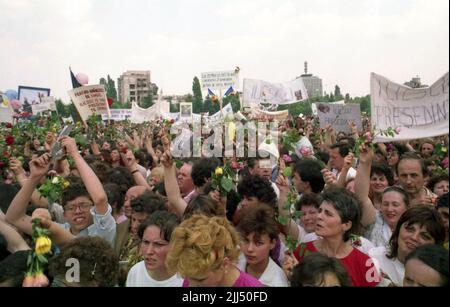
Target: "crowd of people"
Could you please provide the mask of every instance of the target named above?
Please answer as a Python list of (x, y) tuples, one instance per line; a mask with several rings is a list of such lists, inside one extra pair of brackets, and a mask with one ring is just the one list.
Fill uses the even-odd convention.
[[(361, 137), (371, 132), (370, 121), (366, 120), (362, 132), (349, 122), (349, 132), (334, 131), (332, 127), (321, 128), (316, 116), (289, 117), (279, 123), (277, 142), (266, 142), (266, 138), (259, 136), (258, 144), (263, 144), (254, 157), (174, 157), (170, 127), (174, 122), (162, 120), (142, 124), (90, 121), (85, 125), (78, 123), (70, 136), (57, 137), (66, 123), (54, 116), (44, 115), (36, 118), (1, 124), (3, 153), (0, 169), (0, 286), (20, 287), (25, 284), (28, 256), (36, 247), (33, 235), (36, 223), (48, 231), (52, 246), (44, 272), (49, 281), (43, 286), (126, 287), (177, 287), (200, 286), (249, 287), (299, 287), (448, 286), (449, 200), (448, 153), (449, 135), (425, 139), (385, 143), (360, 142)], [(67, 278), (72, 259), (79, 263), (76, 278)], [(297, 136), (296, 143), (311, 147), (307, 151), (288, 142), (292, 135)], [(54, 154), (55, 145), (61, 146), (63, 155)], [(212, 149), (223, 137), (208, 145)], [(241, 146), (234, 138), (234, 150)], [(223, 176), (226, 169), (232, 172), (231, 176)]]

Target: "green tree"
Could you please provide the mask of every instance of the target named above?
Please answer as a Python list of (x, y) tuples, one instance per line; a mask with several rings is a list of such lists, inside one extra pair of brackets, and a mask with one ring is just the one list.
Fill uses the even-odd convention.
[(189, 93), (190, 94), (185, 95), (184, 97), (184, 101), (187, 102), (193, 102), (193, 95)]
[(113, 99), (113, 101), (117, 101), (117, 91), (115, 86), (115, 82), (113, 79), (112, 80), (108, 74), (107, 79), (107, 89), (106, 87), (107, 92), (107, 96)]
[(202, 112), (203, 108), (203, 101), (201, 87), (198, 77), (194, 77), (193, 82), (192, 90), (193, 92), (193, 111), (194, 113), (198, 113)]
[(55, 102), (57, 111), (59, 115), (64, 117), (66, 118), (70, 116), (69, 107), (65, 105), (61, 99), (56, 99)]
[(141, 100), (140, 105), (141, 107), (146, 109), (147, 108), (151, 107), (154, 103), (154, 98), (153, 91), (151, 90), (148, 91), (148, 96)]
[(343, 99), (343, 96), (341, 95), (341, 91), (339, 86), (337, 85), (335, 85), (335, 89), (334, 94), (336, 101), (339, 101)]

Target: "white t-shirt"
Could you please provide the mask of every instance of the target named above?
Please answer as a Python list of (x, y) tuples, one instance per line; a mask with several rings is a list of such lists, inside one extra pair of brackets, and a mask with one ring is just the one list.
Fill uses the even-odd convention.
[(183, 279), (176, 274), (168, 279), (163, 281), (159, 281), (155, 280), (148, 274), (144, 261), (141, 261), (133, 266), (130, 270), (127, 277), (126, 283), (126, 287), (181, 287), (183, 283)]
[(386, 255), (387, 251), (386, 247), (382, 246), (380, 247), (375, 247), (369, 251), (369, 256), (374, 260), (374, 264), (377, 269), (382, 271), (388, 278), (390, 280), (397, 286), (402, 286), (405, 273), (405, 269), (404, 264), (400, 262), (397, 258), (389, 259)]
[(392, 235), (392, 231), (388, 224), (384, 220), (379, 210), (376, 210), (376, 217), (375, 222), (371, 225), (369, 227), (364, 236), (369, 239), (374, 245), (376, 247), (382, 246), (387, 247), (389, 246), (389, 241)]
[[(265, 270), (258, 280), (266, 286), (271, 287), (289, 287), (289, 282), (283, 270), (269, 257), (269, 262)], [(242, 252), (239, 258), (238, 267), (241, 271), (246, 272), (246, 268), (247, 264), (245, 256)]]
[[(349, 169), (347, 174), (346, 181), (351, 180), (349, 179), (354, 179), (356, 176), (356, 172), (357, 172), (353, 167), (349, 167), (351, 168)], [(337, 180), (339, 180), (339, 177), (341, 173), (340, 171), (338, 172), (335, 168), (333, 171), (336, 175)]]

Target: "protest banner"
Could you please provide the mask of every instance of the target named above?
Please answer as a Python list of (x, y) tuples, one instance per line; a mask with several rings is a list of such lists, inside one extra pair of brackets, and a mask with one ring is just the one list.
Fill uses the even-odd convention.
[(238, 77), (238, 71), (234, 70), (232, 71), (227, 71), (207, 72), (201, 73), (201, 79), (202, 91), (206, 91), (209, 89), (222, 90), (226, 90), (232, 87), (235, 89), (239, 86)]
[(49, 106), (49, 110), (53, 111), (57, 111), (56, 106), (56, 102), (54, 97), (52, 96), (42, 96), (40, 102), (41, 100), (41, 104), (47, 104)]
[(36, 115), (43, 112), (50, 110), (50, 104), (48, 103), (44, 103), (40, 102), (42, 103), (34, 105), (31, 106), (32, 112), (35, 116)]
[(375, 141), (382, 142), (397, 141), (432, 137), (449, 134), (449, 74), (448, 72), (429, 87), (421, 88), (413, 88), (395, 83), (382, 76), (372, 73), (371, 76), (371, 117), (372, 125), (377, 129), (384, 130), (390, 127), (395, 128), (400, 128), (400, 133), (392, 137), (377, 135)]
[(308, 98), (307, 92), (302, 79), (298, 78), (296, 80), (284, 83), (275, 84), (260, 80), (250, 79), (244, 79), (243, 92), (243, 107), (252, 107), (260, 104), (285, 105), (307, 100)]
[(103, 120), (107, 120), (122, 121), (128, 119), (130, 119), (132, 115), (132, 110), (130, 109), (110, 109), (110, 113), (111, 115), (109, 118), (107, 115), (103, 114), (102, 117)]
[(356, 124), (359, 131), (362, 131), (361, 113), (359, 104), (349, 104), (345, 105), (324, 103), (317, 103), (317, 107), (319, 120), (321, 128), (325, 128), (329, 123), (335, 131), (348, 133), (352, 131), (351, 130), (349, 124), (350, 122), (354, 122)]
[(0, 122), (3, 123), (12, 123), (13, 121), (13, 110), (9, 103), (9, 101), (6, 95), (0, 94)]
[(102, 115), (104, 114), (110, 117), (110, 111), (107, 99), (106, 92), (104, 85), (92, 85), (88, 86), (84, 86), (68, 91), (70, 97), (81, 117), (84, 122), (92, 115)]
[(146, 109), (139, 107), (136, 102), (133, 101), (131, 110), (132, 112), (130, 120), (133, 123), (137, 123), (137, 124), (154, 120), (158, 117), (158, 113), (157, 115), (155, 111), (156, 109), (156, 105), (154, 105)]
[(269, 112), (271, 111), (266, 111), (259, 109), (253, 109), (252, 112), (251, 118), (257, 120), (281, 121), (287, 119), (289, 112), (288, 110)]
[[(313, 115), (318, 116), (317, 109), (317, 103), (312, 103), (311, 106), (312, 111)], [(336, 102), (332, 102), (326, 104), (332, 104), (345, 105), (345, 101), (343, 100)], [(323, 105), (326, 102), (322, 102)]]

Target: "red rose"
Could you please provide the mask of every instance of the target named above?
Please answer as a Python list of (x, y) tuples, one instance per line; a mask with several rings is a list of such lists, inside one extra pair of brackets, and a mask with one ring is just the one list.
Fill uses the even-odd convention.
[(113, 99), (108, 97), (107, 99), (109, 107), (110, 106), (113, 104)]
[(171, 119), (170, 122), (170, 124), (174, 124), (175, 120), (174, 122), (174, 119)]
[(122, 151), (125, 155), (128, 151), (128, 147), (124, 147), (122, 150)]
[(12, 135), (8, 135), (5, 139), (6, 143), (8, 146), (12, 146), (14, 143), (14, 137)]
[(3, 168), (6, 164), (4, 162), (0, 161), (0, 168)]
[(11, 128), (14, 126), (10, 123), (6, 123), (5, 126), (7, 128)]
[(4, 151), (3, 154), (4, 157), (8, 159), (9, 159), (11, 155), (9, 155), (11, 154), (6, 151)]

